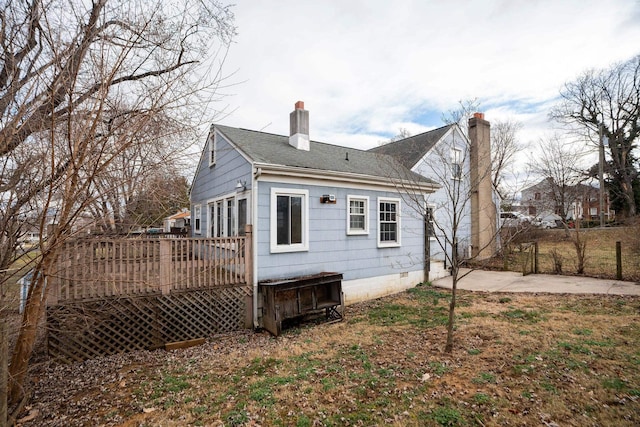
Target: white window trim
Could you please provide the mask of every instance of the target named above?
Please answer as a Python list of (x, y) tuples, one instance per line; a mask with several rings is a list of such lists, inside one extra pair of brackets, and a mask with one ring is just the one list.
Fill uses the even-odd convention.
[[(239, 222), (238, 213), (238, 201), (242, 199), (247, 200), (247, 216), (246, 223), (250, 224), (249, 218), (250, 206), (250, 199), (247, 195), (239, 196), (233, 193), (229, 193), (221, 197), (207, 200), (207, 213), (208, 221), (207, 235), (212, 238), (216, 236), (218, 229), (218, 222), (216, 216), (212, 215), (211, 208), (213, 207), (217, 213), (217, 203), (222, 203), (222, 224), (221, 237), (231, 237), (240, 235), (238, 227)], [(232, 226), (233, 230), (228, 230), (228, 201), (233, 199), (233, 222)], [(235, 230), (235, 234), (230, 233)]]
[[(369, 196), (347, 195), (346, 212), (346, 225), (347, 235), (369, 235)], [(364, 217), (364, 230), (355, 229), (351, 229), (350, 224), (350, 215), (351, 217), (350, 208), (350, 202), (353, 200), (357, 200), (364, 201)]]
[[(377, 227), (377, 244), (378, 248), (401, 247), (401, 198), (379, 197), (377, 199), (377, 215), (376, 219)], [(380, 202), (391, 202), (397, 204), (396, 216), (397, 228), (397, 240), (394, 242), (382, 242), (380, 239)]]
[[(464, 174), (463, 161), (463, 153), (461, 148), (455, 146), (451, 148), (451, 169), (452, 179), (457, 180), (461, 180)], [(459, 174), (456, 174), (456, 169), (455, 165), (459, 166), (458, 167)]]
[(431, 241), (435, 241), (437, 240), (436, 231), (436, 223), (435, 219), (436, 213), (436, 205), (427, 203), (426, 206), (427, 209), (431, 209), (431, 221), (433, 225), (433, 236), (428, 236), (429, 240)]
[(208, 159), (209, 167), (211, 167), (215, 166), (217, 158), (217, 139), (215, 135), (216, 134), (212, 134), (210, 139), (208, 143), (209, 148), (208, 151)]
[(236, 221), (235, 227), (237, 231), (237, 235), (241, 236), (244, 232), (244, 228), (242, 231), (240, 228), (240, 216), (239, 205), (241, 200), (246, 200), (245, 225), (250, 224), (250, 208), (249, 197), (245, 195), (236, 197), (235, 204), (235, 212), (236, 210), (235, 223)]
[[(201, 234), (202, 226), (202, 216), (201, 212), (202, 206), (201, 204), (196, 204), (198, 205), (194, 205), (194, 218), (193, 216), (194, 232), (196, 234)], [(195, 226), (197, 225), (198, 227)]]
[[(288, 188), (271, 188), (270, 199), (270, 253), (300, 252), (309, 250), (309, 194), (308, 190)], [(281, 245), (277, 245), (277, 196), (285, 196), (283, 195), (294, 196), (302, 196), (303, 200), (302, 213), (302, 244)]]

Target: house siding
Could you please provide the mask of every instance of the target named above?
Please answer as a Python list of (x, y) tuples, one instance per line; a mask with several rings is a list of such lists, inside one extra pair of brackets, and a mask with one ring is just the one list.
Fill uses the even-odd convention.
[[(325, 271), (342, 273), (345, 284), (344, 289), (346, 299), (349, 303), (362, 299), (359, 295), (364, 293), (360, 290), (357, 295), (350, 291), (348, 283), (352, 281), (388, 276), (392, 277), (401, 275), (408, 277), (410, 272), (414, 285), (422, 280), (423, 262), (423, 224), (406, 200), (401, 200), (401, 247), (378, 248), (377, 243), (378, 226), (377, 221), (377, 197), (399, 198), (398, 192), (389, 191), (378, 191), (332, 187), (318, 185), (286, 184), (261, 180), (258, 185), (258, 223), (256, 229), (256, 238), (258, 262), (258, 279), (263, 280), (306, 275)], [(308, 209), (309, 221), (309, 250), (304, 252), (270, 253), (270, 197), (272, 188), (305, 189), (309, 191)], [(368, 213), (369, 235), (347, 235), (347, 195), (369, 196)], [(389, 293), (393, 283), (381, 283), (378, 290), (364, 292), (369, 298)], [(320, 199), (323, 194), (332, 194), (336, 196), (337, 204), (321, 204)], [(363, 286), (359, 281), (359, 288)]]
[(193, 230), (193, 235), (197, 237), (205, 237), (210, 229), (207, 203), (216, 198), (235, 193), (238, 180), (246, 184), (247, 191), (251, 188), (252, 166), (222, 135), (216, 132), (216, 164), (210, 168), (208, 159), (209, 145), (213, 140), (209, 137), (203, 151), (203, 156), (197, 169), (191, 191), (191, 212), (194, 212), (194, 205), (202, 205), (201, 224), (201, 233), (197, 234)]

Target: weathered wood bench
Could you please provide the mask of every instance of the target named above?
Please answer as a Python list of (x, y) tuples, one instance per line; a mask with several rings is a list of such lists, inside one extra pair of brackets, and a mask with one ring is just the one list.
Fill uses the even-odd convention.
[(342, 273), (324, 272), (312, 275), (278, 280), (272, 280), (259, 282), (259, 291), (263, 299), (263, 327), (277, 337), (282, 331), (283, 322), (288, 319), (303, 318), (323, 312), (327, 321), (342, 321), (343, 315)]

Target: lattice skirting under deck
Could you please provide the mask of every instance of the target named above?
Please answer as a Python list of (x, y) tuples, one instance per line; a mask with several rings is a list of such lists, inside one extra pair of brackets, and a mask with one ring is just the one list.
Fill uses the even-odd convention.
[(251, 286), (220, 288), (186, 291), (169, 295), (162, 295), (131, 297), (115, 297), (94, 301), (53, 306), (47, 308), (48, 351), (51, 358), (56, 362), (69, 363), (84, 360), (99, 356), (144, 349), (152, 349), (162, 347), (167, 343), (210, 337), (218, 333), (228, 332), (245, 328), (248, 310), (247, 301), (251, 295)]

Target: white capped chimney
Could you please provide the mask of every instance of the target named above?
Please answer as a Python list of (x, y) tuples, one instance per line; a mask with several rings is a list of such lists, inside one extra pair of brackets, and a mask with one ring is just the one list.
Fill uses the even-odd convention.
[(301, 101), (296, 102), (294, 111), (290, 113), (290, 129), (289, 144), (299, 150), (310, 151), (309, 125), (309, 112), (304, 109), (304, 102)]

